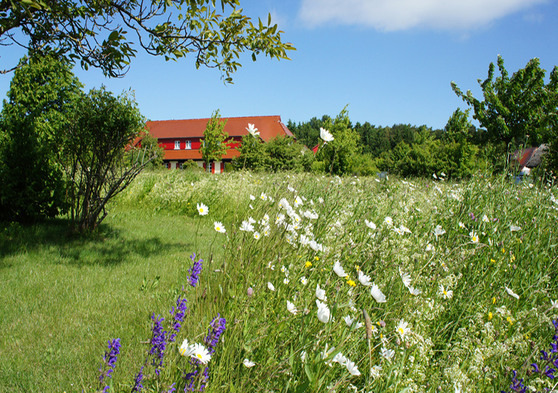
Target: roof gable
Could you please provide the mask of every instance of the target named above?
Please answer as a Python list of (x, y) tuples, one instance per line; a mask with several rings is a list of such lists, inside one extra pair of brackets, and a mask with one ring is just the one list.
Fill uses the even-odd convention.
[[(226, 120), (224, 131), (228, 133), (229, 137), (240, 137), (248, 134), (248, 124), (253, 124), (258, 130), (262, 139), (266, 141), (278, 136), (288, 136), (293, 137), (293, 135), (281, 121), (280, 116), (255, 116), (251, 117), (222, 117), (221, 120)], [(170, 120), (148, 121), (146, 127), (152, 136), (159, 139), (172, 138), (202, 138), (210, 118), (202, 119)]]

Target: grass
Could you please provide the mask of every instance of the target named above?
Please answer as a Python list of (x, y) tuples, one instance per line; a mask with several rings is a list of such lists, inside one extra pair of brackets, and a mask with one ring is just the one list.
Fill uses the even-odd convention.
[[(112, 380), (112, 391), (130, 391), (149, 350), (153, 313), (169, 318), (167, 313), (179, 295), (188, 298), (188, 314), (176, 342), (168, 344), (163, 371), (158, 378), (147, 362), (143, 391), (161, 391), (173, 382), (183, 391), (183, 375), (193, 367), (176, 351), (184, 339), (201, 343), (213, 318), (219, 314), (227, 320), (227, 328), (209, 364), (210, 378), (206, 391), (304, 392), (309, 391), (410, 392), (443, 391), (498, 392), (509, 387), (510, 373), (514, 368), (524, 376), (541, 349), (547, 349), (558, 313), (551, 302), (558, 300), (556, 190), (548, 185), (513, 184), (505, 178), (478, 177), (462, 183), (428, 180), (377, 180), (373, 178), (335, 178), (293, 174), (269, 175), (238, 173), (215, 176), (177, 171), (143, 174), (116, 200), (100, 232), (90, 237), (69, 237), (63, 220), (23, 227), (13, 223), (4, 226), (0, 235), (0, 302), (5, 305), (0, 312), (0, 390), (20, 392), (45, 391), (93, 391), (98, 388), (98, 369), (109, 338), (121, 337), (122, 347)], [(195, 289), (186, 284), (195, 250), (205, 262), (200, 284)], [(325, 324), (317, 318), (316, 285), (325, 290), (330, 318)], [(363, 324), (363, 309), (371, 316), (373, 336), (368, 344), (364, 327), (346, 325), (345, 316)], [(386, 303), (378, 303), (357, 277), (365, 275), (385, 294)], [(551, 387), (552, 380), (534, 376), (527, 381), (536, 389)], [(209, 215), (199, 217), (196, 207), (199, 202), (209, 206)], [(213, 221), (222, 221), (227, 235), (214, 232)], [(332, 270), (337, 261), (348, 275), (342, 279)], [(240, 231), (242, 222), (252, 218), (253, 231)], [(346, 359), (354, 363), (361, 375), (350, 374)], [(287, 300), (298, 309), (295, 315), (287, 310)], [(245, 358), (256, 364), (249, 368), (243, 365)], [(435, 236), (437, 225), (444, 233)]]

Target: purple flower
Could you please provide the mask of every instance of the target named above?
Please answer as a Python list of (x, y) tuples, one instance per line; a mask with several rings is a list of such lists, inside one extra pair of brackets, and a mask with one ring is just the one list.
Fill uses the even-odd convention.
[(169, 342), (174, 342), (175, 339), (180, 330), (182, 322), (184, 321), (185, 313), (187, 308), (186, 304), (188, 299), (178, 297), (175, 308), (174, 305), (170, 311), (170, 313), (174, 318), (174, 323), (172, 327), (174, 331), (171, 334), (169, 338)]
[[(108, 351), (105, 351), (103, 358), (103, 363), (99, 369), (100, 373), (99, 380), (102, 385), (106, 377), (111, 378), (113, 372), (116, 365), (117, 359), (119, 352), (121, 346), (119, 337), (118, 339), (108, 340)], [(107, 392), (110, 386), (105, 384), (102, 392)], [(106, 366), (106, 369), (103, 373), (103, 370)]]
[(190, 285), (195, 288), (199, 280), (199, 274), (201, 273), (202, 269), (202, 264), (203, 260), (201, 258), (197, 261), (195, 261), (196, 255), (195, 253), (189, 257), (193, 260), (193, 267), (188, 270), (190, 274), (190, 276), (188, 280)]
[(213, 354), (215, 352), (215, 348), (219, 341), (220, 337), (224, 331), (226, 326), (226, 318), (221, 318), (219, 313), (218, 316), (213, 319), (208, 330), (208, 334), (204, 340), (204, 341), (208, 347), (209, 354)]
[(162, 323), (164, 320), (164, 318), (155, 317), (154, 313), (151, 318), (154, 322), (153, 327), (153, 333), (151, 341), (151, 348), (148, 354), (153, 356), (153, 363), (152, 363), (155, 367), (155, 372), (158, 377), (160, 370), (161, 365), (162, 367), (167, 341), (167, 332), (163, 330)]
[(135, 379), (135, 382), (134, 387), (133, 387), (131, 392), (133, 393), (138, 392), (138, 393), (142, 390), (143, 386), (141, 382), (142, 382), (143, 378), (143, 371), (144, 367), (142, 366), (138, 374)]

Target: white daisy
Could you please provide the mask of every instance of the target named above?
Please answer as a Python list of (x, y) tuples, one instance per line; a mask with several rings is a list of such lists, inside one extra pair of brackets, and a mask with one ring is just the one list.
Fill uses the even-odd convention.
[(385, 296), (376, 284), (373, 284), (371, 290), (371, 294), (375, 300), (379, 303), (383, 303), (386, 302), (386, 298)]
[(510, 289), (511, 288), (505, 287), (506, 292), (511, 296), (519, 300), (520, 298), (520, 296)]
[(327, 302), (327, 296), (326, 298), (325, 290), (320, 288), (319, 284), (317, 284), (316, 289), (316, 297), (320, 300), (325, 302), (326, 300)]
[(250, 232), (254, 231), (254, 228), (252, 224), (247, 221), (243, 221), (240, 227), (240, 230), (243, 231)]
[(401, 337), (401, 339), (403, 339), (407, 336), (406, 335), (410, 333), (410, 328), (408, 327), (408, 323), (401, 319), (399, 323), (396, 328), (396, 333), (398, 333)]
[(346, 366), (347, 370), (351, 375), (356, 376), (360, 376), (361, 374), (357, 367), (355, 363), (348, 359), (346, 359), (345, 368)]
[(199, 213), (199, 215), (201, 215), (203, 216), (208, 214), (208, 208), (205, 204), (201, 203), (198, 203), (197, 205), (197, 209)]
[(388, 360), (389, 362), (394, 357), (395, 353), (395, 351), (391, 349), (388, 349), (384, 347), (382, 347), (381, 352), (381, 356)]
[(377, 365), (374, 365), (370, 370), (370, 376), (372, 379), (376, 379), (377, 378), (381, 375), (382, 367)]
[(325, 143), (330, 142), (331, 142), (335, 139), (334, 138), (330, 131), (320, 127), (320, 137)]
[(254, 124), (248, 123), (248, 127), (246, 129), (252, 136), (256, 137), (260, 135), (260, 133), (257, 128), (255, 128)]
[(340, 352), (336, 354), (331, 361), (331, 362), (335, 362), (340, 364), (341, 365), (345, 365), (348, 359)]
[(370, 276), (366, 275), (360, 270), (358, 272), (358, 279), (362, 285), (366, 286), (370, 286), (372, 285)]
[(377, 228), (375, 224), (374, 223), (374, 222), (369, 221), (365, 219), (365, 223), (367, 227), (373, 230), (375, 230)]
[(268, 282), (267, 285), (269, 290), (274, 291), (275, 291), (275, 289), (274, 285), (270, 282)]
[(438, 224), (434, 230), (434, 232), (436, 239), (437, 240), (438, 240), (438, 236), (440, 236), (446, 233), (446, 231), (439, 225)]
[(189, 350), (190, 357), (191, 357), (197, 360), (202, 364), (206, 364), (210, 361), (211, 357), (211, 356), (208, 350), (202, 344), (196, 343), (191, 346)]
[(259, 240), (261, 236), (259, 232), (255, 231), (253, 235), (254, 239)]
[(226, 230), (221, 222), (214, 222), (214, 227), (215, 231), (219, 232), (220, 233), (226, 233)]
[(303, 285), (307, 285), (307, 281), (308, 282), (305, 276), (302, 276), (300, 279), (300, 281)]
[(439, 288), (439, 294), (445, 299), (451, 299), (453, 295), (453, 291), (452, 290), (448, 290), (442, 285), (440, 285)]
[(333, 267), (334, 272), (340, 277), (342, 278), (348, 276), (348, 275), (344, 270), (339, 261), (336, 261)]
[(246, 358), (245, 360), (244, 358), (243, 364), (245, 367), (250, 368), (256, 365), (255, 364), (255, 363), (250, 360)]
[(319, 300), (315, 300), (317, 305), (318, 309), (317, 315), (320, 322), (326, 323), (330, 321), (331, 317), (330, 311), (327, 305)]
[(469, 234), (472, 243), (477, 243), (479, 242), (479, 238), (477, 234), (475, 233), (477, 232), (471, 231)]
[(390, 226), (393, 225), (393, 219), (391, 217), (387, 216), (386, 218), (385, 216), (384, 223)]
[(298, 311), (295, 305), (291, 302), (287, 300), (287, 310), (293, 314), (295, 315), (299, 312)]

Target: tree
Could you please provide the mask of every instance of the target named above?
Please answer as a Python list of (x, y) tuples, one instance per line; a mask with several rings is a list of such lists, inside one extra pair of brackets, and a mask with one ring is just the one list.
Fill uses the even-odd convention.
[[(149, 54), (163, 57), (167, 60), (177, 60), (183, 57), (194, 56), (196, 68), (203, 66), (218, 68), (224, 75), (227, 82), (232, 82), (231, 75), (240, 65), (238, 58), (241, 53), (250, 52), (253, 60), (260, 54), (279, 59), (288, 59), (286, 51), (294, 49), (292, 45), (281, 41), (281, 34), (276, 25), (272, 25), (270, 15), (265, 25), (261, 20), (254, 24), (239, 8), (239, 0), (183, 0), (149, 1), (127, 0), (77, 1), (34, 0), (16, 1), (0, 1), (0, 44), (5, 46), (14, 43), (26, 47), (33, 54), (51, 54), (79, 62), (83, 68), (94, 67), (100, 68), (105, 74), (112, 77), (121, 76), (127, 72), (130, 63), (140, 48)], [(28, 42), (21, 41), (22, 36), (28, 38)]]
[(227, 151), (227, 142), (228, 134), (223, 130), (226, 124), (226, 120), (221, 120), (219, 109), (213, 113), (211, 118), (208, 122), (204, 134), (204, 138), (202, 146), (200, 150), (202, 155), (202, 158), (206, 164), (206, 167), (209, 171), (209, 164), (213, 161), (220, 161)]
[(129, 93), (116, 96), (102, 88), (92, 90), (80, 103), (65, 136), (65, 172), (69, 183), (67, 191), (70, 204), (70, 215), (75, 231), (84, 232), (95, 229), (107, 215), (106, 206), (111, 199), (126, 188), (149, 162), (158, 158), (159, 149), (148, 149), (133, 143), (144, 131), (146, 121), (140, 113), (136, 102)]
[(337, 175), (346, 174), (351, 173), (354, 160), (359, 151), (359, 134), (352, 129), (347, 110), (345, 107), (333, 121), (328, 121), (325, 125), (334, 137), (333, 141), (321, 145), (317, 153), (316, 160), (324, 162), (326, 172)]
[(453, 81), (451, 85), (454, 92), (473, 108), (474, 112), (473, 118), (479, 121), (480, 125), (486, 129), (488, 137), (492, 143), (501, 145), (501, 150), (505, 151), (523, 145), (536, 146), (545, 141), (550, 142), (550, 137), (558, 124), (558, 68), (554, 67), (550, 75), (549, 83), (545, 84), (545, 70), (541, 69), (539, 59), (535, 58), (529, 61), (524, 69), (520, 69), (510, 77), (504, 66), (504, 59), (499, 55), (497, 63), (501, 76), (495, 77), (495, 66), (492, 62), (489, 67), (487, 79), (482, 82), (478, 80), (483, 92), (483, 100), (476, 99), (469, 90), (464, 94)]
[(82, 95), (80, 81), (72, 74), (70, 66), (67, 61), (59, 61), (51, 57), (23, 59), (11, 82), (7, 98), (4, 102), (0, 118), (0, 197), (0, 217), (6, 220), (27, 221), (43, 218), (53, 217), (66, 210), (65, 197), (65, 186), (61, 164), (62, 146), (61, 133), (69, 126), (70, 116)]

